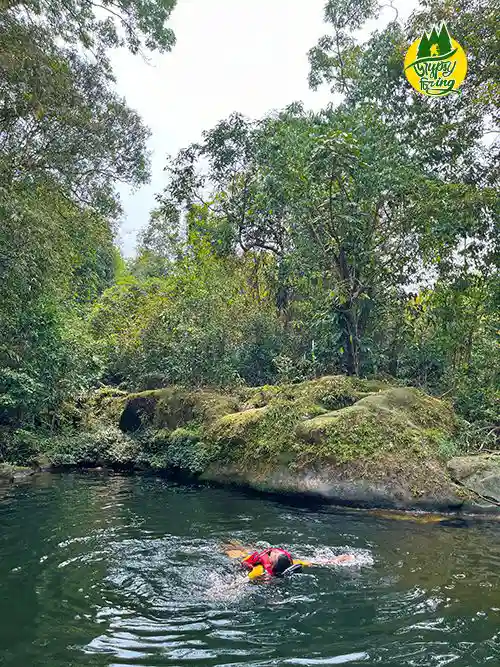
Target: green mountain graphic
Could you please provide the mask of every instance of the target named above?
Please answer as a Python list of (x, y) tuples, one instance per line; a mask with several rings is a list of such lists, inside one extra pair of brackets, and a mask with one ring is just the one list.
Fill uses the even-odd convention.
[(449, 33), (445, 24), (443, 22), (439, 34), (437, 31), (435, 26), (430, 35), (424, 32), (419, 45), (417, 53), (417, 59), (433, 57), (434, 56), (441, 56), (452, 51), (451, 39)]

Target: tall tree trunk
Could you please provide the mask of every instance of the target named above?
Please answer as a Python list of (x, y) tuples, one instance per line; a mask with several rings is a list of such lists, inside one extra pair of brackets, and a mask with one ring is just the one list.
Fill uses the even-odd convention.
[(291, 293), (288, 283), (288, 276), (281, 261), (280, 261), (278, 265), (277, 290), (276, 291), (275, 302), (279, 315), (280, 320), (283, 324), (285, 330), (288, 330), (290, 322), (290, 314), (289, 309)]
[(345, 323), (345, 345), (347, 364), (347, 373), (351, 376), (359, 376), (360, 370), (360, 357), (357, 316), (352, 304), (342, 309), (342, 317)]
[(345, 347), (347, 360), (347, 371), (350, 376), (358, 376), (360, 371), (359, 346), (359, 317), (356, 306), (355, 279), (348, 261), (346, 251), (341, 247), (336, 258), (336, 268), (342, 288), (345, 292), (346, 302), (341, 308), (341, 313), (346, 325), (345, 329), (346, 337)]

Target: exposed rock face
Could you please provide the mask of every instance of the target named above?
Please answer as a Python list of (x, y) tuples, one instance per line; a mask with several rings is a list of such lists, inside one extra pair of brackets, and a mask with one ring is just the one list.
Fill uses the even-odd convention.
[(452, 458), (448, 463), (447, 467), (452, 479), (483, 498), (500, 503), (500, 455), (495, 455), (485, 454), (481, 455)]
[(156, 409), (157, 401), (151, 396), (146, 395), (144, 396), (135, 396), (128, 401), (120, 417), (119, 426), (120, 430), (126, 433), (133, 433), (138, 431), (146, 424), (153, 419)]
[(200, 476), (201, 480), (221, 483), (242, 485), (258, 490), (295, 495), (310, 496), (322, 498), (334, 504), (371, 508), (415, 509), (440, 511), (459, 510), (464, 501), (457, 488), (443, 473), (442, 467), (435, 463), (429, 463), (419, 470), (410, 471), (410, 465), (402, 472), (399, 462), (388, 458), (380, 462), (381, 466), (370, 475), (363, 466), (352, 464), (339, 467), (335, 466), (328, 466), (315, 470), (314, 468), (295, 471), (286, 466), (280, 466), (273, 469), (259, 469), (244, 470), (237, 466), (213, 464)]

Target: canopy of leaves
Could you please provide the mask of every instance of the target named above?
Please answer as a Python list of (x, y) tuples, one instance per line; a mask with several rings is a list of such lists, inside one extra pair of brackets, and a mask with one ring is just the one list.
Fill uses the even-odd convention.
[(41, 25), (60, 39), (69, 44), (78, 44), (84, 49), (91, 51), (100, 58), (105, 58), (105, 51), (112, 47), (127, 47), (134, 53), (138, 53), (141, 49), (167, 51), (171, 49), (175, 42), (174, 34), (166, 25), (177, 0), (103, 0), (96, 2), (89, 0), (0, 0), (0, 13), (8, 12), (10, 15), (27, 20), (31, 25)]

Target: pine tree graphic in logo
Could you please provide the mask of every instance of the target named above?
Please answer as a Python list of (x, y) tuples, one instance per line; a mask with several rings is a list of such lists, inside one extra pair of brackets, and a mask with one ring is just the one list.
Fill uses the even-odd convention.
[(451, 38), (447, 26), (443, 23), (438, 31), (436, 25), (429, 34), (425, 31), (420, 40), (416, 40), (410, 47), (405, 58), (405, 73), (410, 83), (417, 91), (429, 96), (442, 96), (457, 92), (465, 77), (467, 70), (467, 59), (464, 51), (458, 42)]
[(425, 32), (422, 37), (418, 48), (417, 57), (418, 60), (431, 57), (443, 56), (452, 52), (452, 48), (451, 39), (445, 24), (443, 24), (438, 35), (435, 26), (432, 31), (430, 37)]

